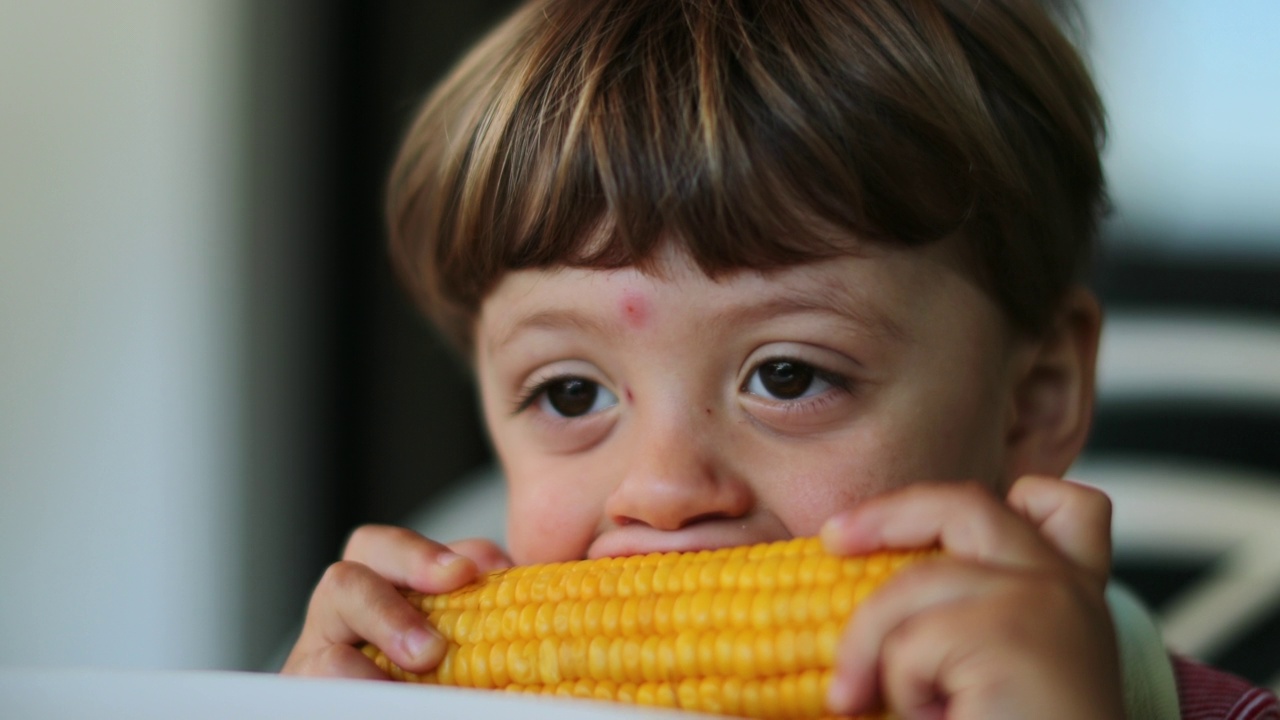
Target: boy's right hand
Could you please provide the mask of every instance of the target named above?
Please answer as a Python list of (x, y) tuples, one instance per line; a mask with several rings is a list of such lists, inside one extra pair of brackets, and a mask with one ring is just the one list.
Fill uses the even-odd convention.
[(428, 593), (450, 592), (474, 580), (479, 574), (512, 566), (509, 557), (489, 540), (465, 540), (445, 546), (410, 530), (389, 526), (371, 525), (358, 528), (349, 538), (341, 560), (328, 568), (312, 595), (301, 634), (280, 672), (286, 674), (378, 679), (388, 678), (358, 647), (365, 642), (373, 643), (405, 670), (422, 673), (434, 668), (444, 656), (446, 642), (400, 592), (401, 587)]

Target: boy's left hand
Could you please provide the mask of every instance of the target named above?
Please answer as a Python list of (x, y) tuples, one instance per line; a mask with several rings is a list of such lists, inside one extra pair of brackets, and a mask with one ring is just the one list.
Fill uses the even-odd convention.
[(1005, 502), (977, 484), (914, 485), (868, 500), (828, 521), (822, 534), (827, 550), (841, 554), (859, 554), (893, 548), (941, 547), (944, 556), (902, 570), (861, 605), (842, 636), (828, 708), (835, 713), (866, 713), (883, 704), (903, 719), (989, 720), (1003, 718), (1124, 718), (1116, 637), (1104, 595), (1110, 568), (1110, 502), (1100, 491), (1057, 478), (1023, 477), (1011, 487)]

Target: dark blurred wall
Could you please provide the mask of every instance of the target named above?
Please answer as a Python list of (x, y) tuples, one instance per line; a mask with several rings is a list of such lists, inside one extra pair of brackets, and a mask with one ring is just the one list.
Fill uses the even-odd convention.
[(389, 266), (382, 215), (383, 186), (399, 140), (419, 101), (466, 47), (496, 21), (512, 2), (461, 2), (344, 3), (334, 17), (330, 47), (335, 91), (329, 109), (335, 122), (329, 234), (336, 250), (328, 276), (330, 316), (334, 323), (329, 349), (335, 363), (330, 427), (335, 459), (333, 491), (336, 504), (333, 529), (340, 536), (359, 522), (397, 522), (441, 488), (490, 456), (481, 432), (475, 390), (465, 367), (445, 348), (399, 286)]
[(329, 441), (334, 463), (330, 481), (334, 504), (332, 528), (334, 545), (357, 523), (398, 521), (440, 489), (491, 455), (481, 431), (475, 388), (465, 367), (451, 354), (413, 306), (390, 270), (381, 211), (385, 178), (401, 136), (419, 102), (459, 55), (514, 4), (508, 0), (469, 0), (465, 2), (414, 2), (344, 3), (332, 14), (327, 61), (333, 83), (327, 111), (333, 120), (331, 174), (325, 203), (327, 238), (334, 250), (325, 288), (330, 329), (327, 350), (334, 363), (331, 376), (332, 400), (328, 412)]
[[(464, 2), (310, 2), (281, 0), (253, 5), (248, 17), (246, 67), (251, 76), (247, 112), (250, 155), (245, 182), (249, 190), (246, 320), (250, 335), (246, 372), (250, 395), (242, 424), (248, 455), (245, 542), (247, 666), (260, 666), (279, 649), (281, 636), (300, 621), (310, 589), (357, 524), (398, 522), (465, 473), (490, 459), (470, 375), (417, 312), (389, 269), (382, 209), (384, 181), (401, 135), (421, 99), (465, 48), (515, 4), (507, 0), (468, 0)], [(275, 593), (253, 593), (266, 585)]]

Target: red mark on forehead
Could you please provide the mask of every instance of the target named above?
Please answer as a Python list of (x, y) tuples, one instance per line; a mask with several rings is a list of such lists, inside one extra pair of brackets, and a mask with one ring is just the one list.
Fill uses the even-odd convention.
[(649, 302), (643, 294), (635, 291), (626, 291), (620, 299), (620, 310), (624, 320), (628, 326), (637, 329), (645, 327), (651, 311)]

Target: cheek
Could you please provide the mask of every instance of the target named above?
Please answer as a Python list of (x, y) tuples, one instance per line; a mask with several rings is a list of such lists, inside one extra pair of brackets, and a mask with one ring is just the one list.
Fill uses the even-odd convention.
[[(802, 448), (770, 447), (763, 443), (758, 454), (750, 454), (749, 466), (756, 469), (757, 491), (764, 505), (794, 535), (816, 535), (826, 520), (870, 497), (919, 482), (937, 482), (988, 478), (987, 474), (976, 474), (979, 468), (986, 468), (991, 453), (974, 450), (974, 434), (959, 432), (948, 438), (938, 438), (938, 426), (946, 425), (935, 417), (906, 413), (895, 418), (882, 418), (881, 422), (818, 445), (807, 445)], [(768, 478), (784, 478), (781, 482), (771, 483)]]
[(994, 388), (982, 383), (974, 383), (958, 391), (954, 387), (950, 396), (939, 393), (934, 395), (935, 407), (918, 417), (916, 425), (921, 430), (921, 441), (916, 447), (925, 469), (936, 479), (975, 479), (992, 483), (999, 475), (1003, 457), (1004, 417), (1003, 406)]
[(504, 472), (507, 492), (507, 550), (517, 564), (562, 561), (584, 557), (596, 530), (603, 501), (596, 502), (593, 486), (576, 478), (593, 476), (588, 470), (546, 457), (519, 432), (509, 415), (500, 408), (490, 392), (491, 379), (481, 374), (481, 383), (484, 399), (486, 422), (493, 445)]
[[(785, 459), (758, 477), (782, 477), (785, 481), (775, 484), (757, 485), (763, 503), (793, 535), (816, 535), (827, 519), (869, 497), (909, 483), (912, 477), (911, 470), (893, 459), (897, 456), (888, 445), (882, 443), (869, 432), (855, 437), (847, 437), (824, 448), (809, 446), (798, 452), (779, 452), (775, 447), (773, 457)], [(769, 459), (761, 458), (753, 465), (758, 468), (769, 467)]]
[(818, 534), (823, 524), (833, 515), (854, 505), (863, 495), (856, 487), (853, 481), (822, 477), (800, 476), (790, 483), (771, 504), (782, 523), (793, 536), (813, 536)]
[(600, 514), (598, 504), (593, 502), (587, 488), (575, 483), (554, 482), (538, 483), (528, 477), (564, 477), (563, 470), (548, 470), (530, 475), (508, 471), (508, 552), (517, 564), (556, 562), (583, 558), (595, 534)]

